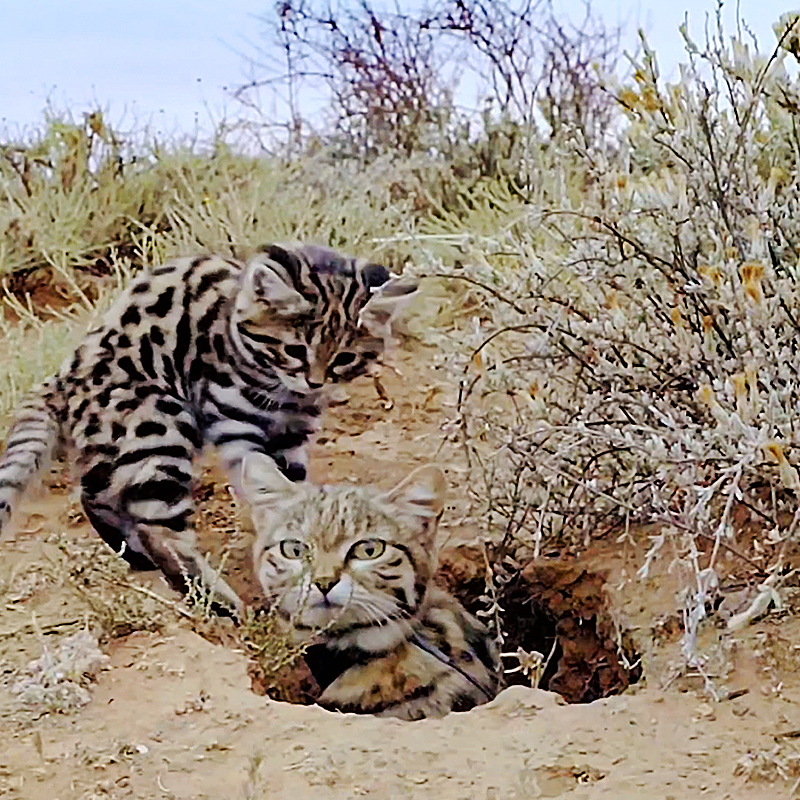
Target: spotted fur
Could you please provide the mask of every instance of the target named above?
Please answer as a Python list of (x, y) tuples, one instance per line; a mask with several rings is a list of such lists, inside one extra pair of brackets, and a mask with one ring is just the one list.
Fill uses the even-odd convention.
[(235, 483), (247, 452), (267, 453), (290, 480), (303, 480), (306, 472), (306, 450), (324, 407), (323, 384), (348, 380), (365, 372), (383, 349), (393, 314), (416, 287), (394, 277), (384, 268), (313, 246), (269, 246), (264, 248), (248, 264), (216, 256), (178, 259), (144, 272), (129, 287), (53, 378), (25, 403), (8, 436), (0, 464), (0, 532), (22, 494), (56, 449), (66, 448), (78, 469), (84, 510), (98, 534), (136, 568), (160, 568), (173, 586), (183, 591), (192, 579), (216, 583), (217, 595), (228, 605), (240, 611), (240, 599), (213, 573), (193, 545), (191, 488), (193, 459), (206, 444), (214, 446)]
[(464, 710), (492, 699), (498, 690), (499, 667), (497, 652), (486, 628), (451, 596), (431, 584), (438, 560), (435, 546), (436, 526), (444, 504), (445, 480), (436, 467), (421, 467), (388, 494), (358, 486), (319, 486), (291, 483), (263, 456), (252, 455), (244, 461), (243, 484), (258, 536), (254, 548), (254, 564), (267, 601), (297, 642), (307, 644), (306, 661), (323, 691), (318, 703), (331, 709), (411, 719), (440, 716), (452, 710)]

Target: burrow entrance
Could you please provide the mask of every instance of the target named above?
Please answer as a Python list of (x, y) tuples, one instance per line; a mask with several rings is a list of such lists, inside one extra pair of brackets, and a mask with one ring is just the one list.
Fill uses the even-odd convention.
[[(537, 653), (542, 655), (538, 668), (528, 669), (534, 659), (506, 657), (502, 661), (506, 670), (525, 665), (524, 669), (505, 673), (505, 685), (532, 685), (532, 678), (539, 678), (538, 687), (558, 693), (569, 703), (584, 703), (622, 692), (642, 677), (641, 663), (630, 636), (616, 625), (609, 608), (604, 576), (575, 564), (545, 561), (526, 563), (501, 589), (498, 599), (502, 611), (500, 617), (505, 634), (504, 653)], [(436, 582), (457, 597), (472, 614), (486, 608), (485, 558), (477, 547), (460, 546), (443, 550)], [(253, 691), (272, 699), (303, 704), (313, 704), (320, 693), (307, 662), (301, 657), (268, 678), (255, 660), (249, 669)]]
[[(641, 661), (629, 634), (619, 629), (611, 613), (603, 575), (573, 564), (542, 559), (526, 563), (499, 591), (500, 620), (505, 634), (504, 653), (538, 653), (543, 657), (538, 687), (559, 694), (569, 703), (585, 703), (622, 692), (642, 677)], [(487, 605), (478, 598), (486, 594), (484, 555), (477, 547), (462, 546), (443, 550), (438, 578), (440, 585), (453, 593), (473, 615)], [(505, 674), (505, 685), (531, 685), (530, 672), (522, 669)], [(524, 663), (525, 659), (506, 657), (502, 661), (507, 670)]]

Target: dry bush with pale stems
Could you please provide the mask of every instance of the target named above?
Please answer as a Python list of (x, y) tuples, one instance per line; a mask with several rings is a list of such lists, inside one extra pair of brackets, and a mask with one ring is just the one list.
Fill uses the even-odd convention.
[[(720, 567), (721, 553), (751, 585), (745, 604), (727, 622), (734, 629), (781, 602), (786, 565), (800, 537), (798, 409), (800, 405), (800, 171), (800, 89), (792, 56), (798, 15), (786, 15), (776, 27), (780, 44), (768, 56), (717, 28), (700, 47), (685, 32), (686, 58), (677, 83), (664, 83), (646, 42), (629, 83), (608, 85), (623, 110), (616, 132), (587, 146), (577, 132), (551, 143), (549, 194), (512, 207), (491, 235), (463, 235), (461, 263), (451, 275), (470, 288), (466, 313), (440, 341), (460, 385), (453, 435), (461, 438), (469, 456), (475, 513), (489, 525), (497, 576), (514, 568), (507, 556), (538, 555), (555, 543), (579, 546), (610, 532), (622, 540), (640, 523), (657, 523), (639, 574), (644, 577), (661, 554), (683, 569), (686, 589), (681, 599), (687, 664), (702, 671), (705, 660), (697, 645), (698, 626), (713, 606), (730, 567)], [(752, 522), (753, 539), (738, 541), (733, 519)]]

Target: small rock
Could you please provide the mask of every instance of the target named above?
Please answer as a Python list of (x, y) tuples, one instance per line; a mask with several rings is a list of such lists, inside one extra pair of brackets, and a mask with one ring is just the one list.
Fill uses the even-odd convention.
[(555, 693), (519, 685), (513, 685), (504, 690), (492, 701), (476, 710), (476, 713), (482, 713), (482, 709), (492, 709), (508, 715), (531, 714), (543, 709), (559, 705), (565, 705), (565, 700), (559, 695)]

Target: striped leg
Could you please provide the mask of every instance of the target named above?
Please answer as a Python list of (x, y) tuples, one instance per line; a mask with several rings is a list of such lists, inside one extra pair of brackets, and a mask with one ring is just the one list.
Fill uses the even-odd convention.
[[(168, 581), (176, 590), (185, 593), (194, 579), (213, 589), (221, 605), (238, 613), (242, 610), (241, 600), (196, 550), (194, 531), (190, 528), (193, 506), (191, 495), (192, 462), (199, 445), (198, 429), (191, 411), (173, 398), (151, 394), (125, 413), (122, 423), (124, 434), (121, 438), (105, 443), (94, 437), (84, 451), (90, 458), (84, 466), (81, 483), (83, 506), (92, 525), (103, 539), (136, 569), (161, 569)], [(117, 451), (112, 456), (109, 446)]]
[[(310, 414), (290, 413), (279, 410), (256, 413), (252, 410), (243, 411), (230, 404), (221, 408), (219, 403), (210, 403), (203, 415), (206, 421), (205, 440), (215, 447), (233, 486), (241, 498), (241, 464), (248, 453), (256, 452), (266, 454), (273, 458), (281, 471), (292, 481), (304, 481), (307, 473), (309, 442), (316, 431), (316, 417)], [(222, 410), (228, 413), (223, 417)]]
[(40, 391), (25, 399), (7, 436), (4, 453), (0, 457), (0, 533), (4, 529), (26, 488), (32, 484), (47, 465), (57, 442), (59, 430), (58, 423), (47, 407), (44, 394)]
[(276, 450), (270, 446), (269, 442), (261, 445), (244, 440), (224, 442), (216, 447), (231, 484), (237, 493), (237, 497), (243, 497), (241, 490), (241, 476), (242, 464), (246, 455), (255, 452), (270, 455), (276, 463), (279, 469), (291, 480), (297, 482), (305, 480), (307, 472), (308, 456), (308, 442), (287, 450)]

